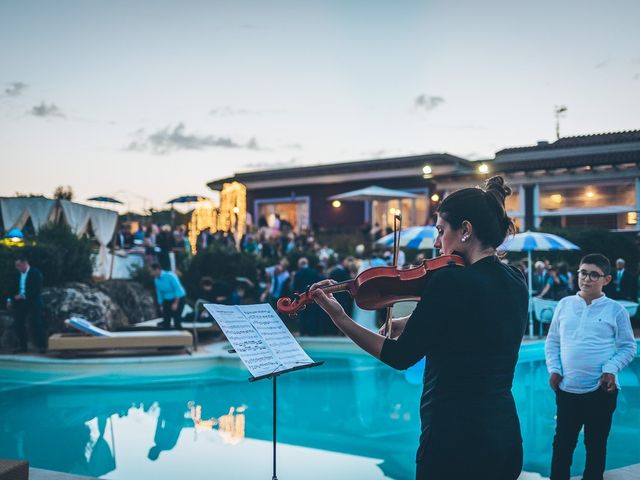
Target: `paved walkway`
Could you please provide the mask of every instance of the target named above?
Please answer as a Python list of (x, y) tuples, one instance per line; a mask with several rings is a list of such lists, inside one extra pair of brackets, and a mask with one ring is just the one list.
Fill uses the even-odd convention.
[[(607, 471), (604, 476), (604, 480), (640, 480), (640, 463), (625, 467)], [(518, 480), (548, 480), (548, 478), (536, 473), (523, 472)], [(582, 476), (575, 476), (570, 480), (580, 480)]]
[(29, 468), (29, 480), (95, 480), (96, 477), (90, 477), (67, 474), (67, 473), (56, 472), (47, 470), (34, 468)]

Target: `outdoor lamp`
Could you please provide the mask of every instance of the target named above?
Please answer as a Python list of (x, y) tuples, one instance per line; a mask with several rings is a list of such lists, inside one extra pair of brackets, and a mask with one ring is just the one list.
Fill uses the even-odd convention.
[(432, 169), (430, 165), (425, 165), (422, 170), (424, 175), (430, 175), (432, 173)]
[(485, 163), (481, 163), (478, 168), (478, 172), (481, 174), (485, 174), (489, 173), (489, 168), (487, 164)]
[(434, 202), (438, 202), (440, 200), (440, 196), (436, 193), (435, 193), (429, 198)]
[(341, 206), (341, 202), (338, 200), (334, 200), (332, 203), (332, 207), (337, 208), (339, 208)]

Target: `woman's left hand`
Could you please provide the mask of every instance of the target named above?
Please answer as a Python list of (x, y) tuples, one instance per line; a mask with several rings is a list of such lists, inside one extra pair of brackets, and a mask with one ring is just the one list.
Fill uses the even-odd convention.
[(310, 287), (309, 291), (314, 300), (331, 318), (333, 320), (341, 315), (346, 314), (343, 308), (340, 304), (334, 297), (332, 294), (327, 294), (320, 288), (336, 284), (335, 280), (327, 279), (328, 280), (323, 280), (314, 284)]

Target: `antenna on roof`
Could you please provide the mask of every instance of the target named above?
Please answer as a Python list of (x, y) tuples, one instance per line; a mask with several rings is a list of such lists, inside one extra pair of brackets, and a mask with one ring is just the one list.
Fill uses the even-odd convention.
[(567, 107), (563, 105), (558, 106), (558, 105), (554, 106), (554, 113), (556, 120), (556, 137), (558, 141), (560, 138), (560, 118), (564, 116), (563, 114), (567, 112)]

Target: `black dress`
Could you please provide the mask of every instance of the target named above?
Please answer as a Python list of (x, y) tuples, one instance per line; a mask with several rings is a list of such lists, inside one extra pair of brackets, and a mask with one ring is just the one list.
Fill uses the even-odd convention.
[(511, 391), (512, 381), (520, 345), (527, 321), (528, 295), (524, 277), (519, 270), (502, 264), (496, 256), (488, 256), (467, 267), (447, 267), (431, 273), (423, 294), (414, 312), (408, 320), (404, 331), (397, 340), (385, 340), (380, 360), (395, 368), (404, 370), (426, 355), (426, 364), (420, 410), (422, 429), (417, 456), (417, 479), (475, 479), (516, 480), (522, 468), (522, 442), (518, 417)]

